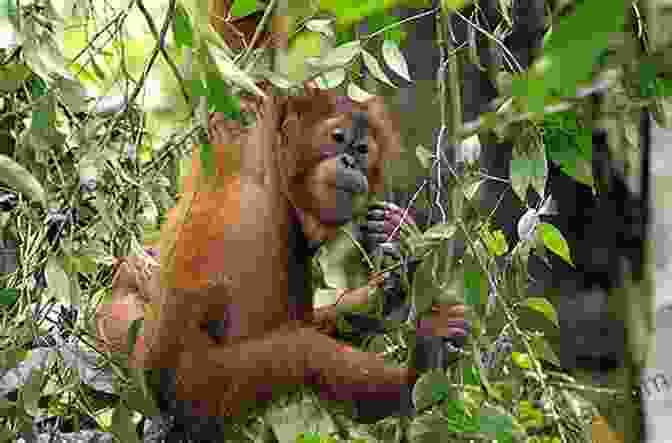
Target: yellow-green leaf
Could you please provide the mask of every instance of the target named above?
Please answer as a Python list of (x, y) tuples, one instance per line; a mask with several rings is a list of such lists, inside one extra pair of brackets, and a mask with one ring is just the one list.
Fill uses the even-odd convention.
[(572, 261), (568, 244), (561, 232), (554, 226), (548, 223), (540, 223), (538, 227), (540, 231), (545, 246), (554, 253), (559, 256), (569, 264), (574, 266)]
[(246, 16), (255, 12), (259, 9), (256, 0), (235, 0), (231, 9), (231, 15), (234, 17), (242, 17)]
[(419, 145), (416, 148), (415, 154), (423, 168), (428, 169), (430, 168), (433, 157), (433, 153), (429, 150), (423, 146)]
[(361, 43), (358, 41), (352, 41), (344, 44), (330, 50), (321, 58), (307, 59), (306, 63), (318, 69), (329, 70), (343, 67), (348, 64), (358, 55), (362, 52)]
[(554, 307), (546, 298), (540, 297), (531, 297), (524, 300), (520, 305), (531, 309), (539, 312), (557, 326), (559, 326), (557, 313)]
[(384, 72), (382, 68), (376, 58), (366, 50), (361, 51), (364, 63), (369, 71), (373, 76), (375, 78), (389, 85), (389, 86), (396, 87), (387, 76)]
[(60, 262), (57, 258), (50, 258), (47, 262), (45, 269), (45, 275), (47, 283), (46, 299), (55, 298), (63, 303), (69, 304), (73, 302), (71, 295), (71, 289), (70, 280), (68, 275), (63, 268)]
[(462, 8), (468, 4), (471, 3), (471, 0), (442, 0), (441, 5), (444, 10), (445, 11), (450, 12), (456, 10), (458, 10)]
[(506, 238), (502, 230), (496, 230), (491, 232), (489, 229), (489, 225), (485, 224), (481, 226), (480, 231), (481, 238), (483, 239), (490, 253), (496, 256), (501, 256), (507, 253), (509, 248)]
[(517, 366), (523, 369), (530, 369), (531, 367), (531, 360), (528, 354), (516, 352), (514, 351), (511, 355), (512, 359)]

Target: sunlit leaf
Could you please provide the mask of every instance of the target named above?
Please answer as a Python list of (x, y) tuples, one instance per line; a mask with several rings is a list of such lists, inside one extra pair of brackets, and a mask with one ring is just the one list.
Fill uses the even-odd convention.
[(564, 260), (570, 265), (574, 266), (572, 261), (568, 243), (560, 231), (554, 226), (548, 223), (540, 223), (538, 227), (540, 230), (543, 241), (546, 247)]
[(415, 152), (418, 159), (423, 168), (428, 169), (431, 165), (433, 158), (433, 153), (423, 146), (418, 145)]
[(355, 57), (361, 53), (362, 50), (360, 41), (354, 41), (341, 45), (330, 50), (322, 57), (318, 58), (312, 58), (305, 60), (309, 65), (322, 70), (329, 70), (343, 67), (350, 63)]
[(333, 28), (333, 21), (330, 19), (313, 19), (306, 22), (306, 28), (311, 31), (319, 33), (332, 39), (335, 35)]
[(179, 7), (176, 8), (174, 24), (175, 38), (175, 43), (178, 48), (185, 46), (188, 47), (193, 47), (193, 32), (189, 16), (183, 8)]
[(531, 297), (524, 300), (521, 304), (521, 306), (527, 307), (540, 313), (554, 324), (559, 327), (558, 318), (557, 312), (554, 307), (546, 298), (540, 297)]
[(544, 415), (542, 411), (532, 405), (532, 403), (528, 400), (521, 400), (518, 404), (518, 419), (521, 424), (525, 427), (537, 426), (537, 427), (542, 425), (544, 420)]
[(233, 17), (243, 17), (256, 12), (259, 8), (257, 4), (257, 0), (235, 0), (231, 8), (230, 12)]
[(364, 63), (367, 68), (373, 77), (389, 85), (389, 86), (396, 87), (387, 76), (382, 69), (376, 58), (367, 51), (362, 49), (361, 53), (362, 53)]
[(373, 1), (351, 0), (320, 0), (318, 3), (320, 9), (336, 14), (338, 26), (347, 27), (359, 22), (366, 17), (370, 17), (382, 12), (393, 8), (403, 3), (405, 0), (391, 0)]
[(537, 61), (523, 78), (514, 79), (512, 91), (517, 95), (526, 98), (530, 111), (541, 112), (546, 100), (551, 94), (574, 95), (577, 83), (589, 77), (600, 53), (608, 46), (613, 34), (623, 29), (628, 9), (625, 2), (609, 0), (592, 0), (577, 3), (573, 13), (560, 19), (559, 23), (555, 24), (544, 49), (544, 56)]
[(210, 56), (225, 79), (245, 89), (254, 93), (260, 97), (265, 97), (264, 92), (257, 86), (255, 81), (245, 72), (235, 65), (227, 53), (222, 49), (218, 48), (213, 45), (208, 45), (207, 47), (210, 52)]
[(54, 298), (65, 304), (71, 304), (72, 300), (70, 292), (70, 278), (61, 265), (60, 261), (57, 258), (53, 257), (47, 261), (45, 268), (45, 275), (47, 283), (47, 293), (44, 297), (48, 299)]
[(519, 367), (523, 369), (529, 369), (532, 367), (531, 360), (528, 354), (518, 352), (514, 351), (511, 354), (512, 361)]
[(346, 70), (341, 68), (333, 70), (323, 73), (315, 79), (316, 82), (319, 88), (324, 89), (330, 89), (334, 88), (338, 86), (344, 82), (346, 78)]
[(348, 97), (355, 101), (359, 102), (363, 102), (370, 99), (374, 97), (374, 95), (369, 93), (355, 84), (351, 82), (348, 84), (347, 91)]
[(462, 8), (466, 5), (471, 3), (473, 1), (471, 0), (441, 0), (441, 4), (442, 8), (446, 11), (451, 11), (458, 10)]
[(396, 42), (389, 40), (384, 40), (382, 47), (382, 54), (384, 60), (390, 69), (400, 76), (408, 81), (412, 81), (409, 72), (407, 62), (404, 56)]
[(492, 231), (489, 230), (489, 224), (485, 224), (480, 227), (479, 233), (486, 244), (490, 253), (496, 256), (501, 256), (507, 253), (509, 249), (508, 243), (504, 234), (502, 230), (499, 229)]

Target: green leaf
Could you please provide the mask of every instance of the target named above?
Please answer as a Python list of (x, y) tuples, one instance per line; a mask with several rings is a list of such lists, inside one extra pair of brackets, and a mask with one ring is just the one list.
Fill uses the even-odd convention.
[(544, 104), (553, 91), (560, 91), (565, 95), (574, 95), (577, 83), (589, 78), (600, 53), (607, 47), (613, 34), (623, 29), (627, 11), (626, 2), (610, 0), (590, 0), (577, 3), (574, 13), (561, 19), (558, 24), (554, 24), (553, 29), (544, 51), (544, 56), (530, 69), (529, 74), (515, 80), (513, 90), (516, 95), (526, 98), (530, 111), (541, 112)]
[(390, 69), (400, 76), (408, 81), (411, 81), (410, 74), (408, 68), (407, 62), (397, 43), (391, 40), (384, 40), (382, 47), (382, 54), (384, 60)]
[(216, 66), (219, 71), (226, 80), (247, 90), (252, 92), (260, 97), (265, 97), (264, 93), (256, 84), (255, 80), (251, 78), (249, 74), (241, 70), (231, 59), (229, 55), (225, 50), (213, 45), (206, 46), (208, 52), (204, 56), (203, 63), (210, 64)]
[(378, 14), (402, 4), (403, 0), (364, 1), (360, 0), (319, 0), (318, 5), (321, 10), (333, 13), (337, 18), (337, 25), (344, 28), (349, 27), (356, 23), (359, 23), (364, 17), (373, 17)]
[(498, 256), (502, 256), (506, 254), (509, 250), (509, 246), (504, 233), (500, 228), (492, 232), (493, 240), (491, 247), (494, 254)]
[(527, 190), (530, 185), (541, 196), (545, 195), (545, 186), (548, 174), (545, 149), (535, 130), (531, 128), (526, 128), (518, 139), (514, 145), (510, 165), (511, 184), (514, 191), (521, 201), (526, 202)]
[(238, 121), (242, 120), (242, 114), (239, 97), (232, 95), (230, 88), (222, 78), (212, 73), (208, 73), (207, 80), (207, 89), (208, 105), (212, 107), (214, 111), (223, 113), (227, 119), (238, 120)]
[(415, 154), (423, 168), (428, 169), (430, 168), (433, 157), (433, 153), (423, 146), (419, 145), (416, 148)]
[(23, 63), (17, 64), (13, 63), (0, 67), (0, 92), (11, 93), (19, 89), (29, 77), (31, 73), (30, 69)]
[(514, 158), (511, 159), (510, 164), (510, 176), (512, 189), (521, 201), (526, 202), (527, 190), (531, 182), (530, 177), (530, 167), (529, 160), (525, 158), (516, 158), (515, 149), (514, 147)]
[(549, 159), (560, 164), (561, 170), (566, 174), (572, 177), (577, 181), (592, 188), (594, 184), (592, 172), (592, 137), (591, 130), (583, 125), (579, 125), (575, 111), (566, 112), (546, 115), (543, 124), (543, 137)]
[(17, 2), (14, 0), (0, 0), (0, 17), (16, 17), (18, 9), (17, 8)]
[(306, 429), (310, 429), (310, 435), (332, 435), (336, 431), (336, 427), (331, 417), (319, 406), (315, 400), (307, 396), (300, 398), (293, 397), (290, 403), (285, 406), (280, 403), (273, 406), (264, 416), (264, 420), (272, 429), (278, 442), (287, 443), (296, 441), (296, 437)]
[(355, 35), (352, 27), (347, 28), (339, 27), (336, 30), (336, 42), (335, 46), (339, 46), (342, 44), (353, 41), (355, 39)]
[(558, 318), (557, 312), (554, 307), (546, 298), (540, 297), (531, 297), (524, 300), (521, 304), (521, 306), (527, 307), (540, 313), (554, 324), (559, 327)]
[(385, 83), (392, 87), (396, 87), (386, 75), (375, 57), (366, 50), (361, 51), (364, 63), (367, 68), (373, 77), (384, 83)]
[(214, 149), (210, 143), (202, 143), (199, 150), (200, 156), (200, 163), (205, 177), (215, 177), (215, 170)]
[(672, 96), (672, 79), (657, 78), (657, 86), (658, 94), (662, 97), (668, 97)]
[(68, 304), (72, 303), (70, 279), (68, 275), (62, 267), (59, 259), (52, 257), (48, 261), (45, 267), (45, 275), (47, 283), (47, 287), (45, 297), (47, 299), (54, 298), (63, 303)]
[(463, 273), (464, 283), (464, 298), (466, 304), (473, 307), (483, 305), (487, 296), (487, 278), (473, 258), (465, 257), (464, 262), (465, 265)]
[(521, 425), (526, 428), (531, 427), (538, 427), (543, 425), (544, 420), (544, 416), (542, 412), (537, 408), (533, 406), (529, 400), (521, 400), (518, 404), (518, 419)]
[(472, 0), (441, 0), (441, 4), (442, 8), (446, 11), (453, 11), (458, 10), (462, 8), (468, 4), (472, 3)]
[(362, 52), (361, 42), (357, 41), (346, 43), (330, 50), (320, 58), (310, 58), (306, 60), (306, 63), (313, 67), (323, 70), (329, 70), (343, 67), (347, 65), (358, 55)]
[(548, 41), (545, 49), (560, 56), (558, 62), (574, 62), (568, 65), (569, 69), (558, 66), (553, 79), (558, 81), (553, 85), (561, 90), (560, 85), (568, 83), (558, 77), (563, 73), (569, 74), (570, 78), (578, 78), (590, 72), (595, 58), (608, 46), (611, 35), (621, 30), (625, 23), (627, 9), (626, 2), (622, 2), (610, 0), (593, 0), (577, 2), (574, 13), (561, 19), (559, 24), (555, 25)]
[(321, 439), (320, 435), (316, 433), (309, 432), (307, 433), (300, 433), (297, 437), (296, 442), (299, 443), (321, 443)]
[(470, 201), (473, 199), (481, 185), (485, 182), (485, 179), (481, 179), (483, 180), (478, 180), (473, 183), (472, 183), (467, 186), (466, 187), (464, 191), (465, 198)]
[(451, 392), (454, 393), (454, 388), (451, 387), (450, 379), (443, 373), (437, 370), (431, 370), (421, 376), (417, 382), (413, 390), (413, 403), (417, 410), (424, 410), (440, 402), (450, 398)]
[(322, 89), (332, 89), (340, 85), (345, 81), (347, 73), (345, 69), (341, 68), (338, 68), (333, 70), (322, 73), (318, 76), (315, 80), (318, 86)]
[(175, 43), (177, 48), (180, 48), (184, 46), (189, 47), (193, 47), (193, 30), (191, 25), (190, 18), (184, 9), (184, 8), (178, 5), (176, 12), (174, 23), (173, 22), (175, 37)]
[(481, 383), (479, 371), (478, 367), (464, 365), (464, 383), (466, 384), (480, 386)]
[(513, 420), (511, 416), (503, 414), (494, 415), (489, 414), (478, 415), (478, 425), (479, 427), (478, 432), (490, 436), (496, 437), (498, 443), (503, 443), (512, 441), (513, 437)]
[(256, 0), (235, 0), (231, 8), (230, 12), (233, 17), (243, 17), (251, 14), (255, 12), (260, 9), (258, 5)]
[(561, 232), (554, 226), (548, 223), (540, 223), (538, 226), (539, 231), (543, 240), (545, 246), (572, 266), (575, 266), (572, 261), (568, 244)]
[(18, 301), (19, 293), (18, 289), (12, 288), (2, 288), (0, 291), (0, 306), (13, 306), (17, 299)]
[(467, 414), (463, 401), (455, 400), (449, 400), (444, 406), (444, 416), (447, 420), (446, 430), (456, 433), (473, 433), (478, 431), (478, 420), (470, 415)]
[(332, 38), (336, 36), (333, 29), (333, 21), (330, 19), (313, 19), (306, 22), (305, 25), (307, 29), (314, 32), (319, 33), (328, 38)]
[(382, 37), (386, 40), (392, 41), (399, 44), (405, 39), (406, 33), (401, 26), (389, 26), (399, 22), (399, 18), (393, 15), (391, 15), (385, 12), (379, 12), (367, 17), (368, 31), (370, 34), (381, 31), (384, 28), (388, 28), (382, 33)]
[(435, 276), (436, 253), (433, 253), (422, 261), (418, 267), (412, 280), (412, 288), (411, 292), (413, 301), (418, 312), (428, 312), (437, 300), (441, 300), (444, 291), (440, 288)]
[(358, 102), (362, 102), (367, 100), (373, 97), (374, 95), (359, 87), (353, 82), (349, 82), (347, 88), (347, 93), (348, 97)]
[(368, 281), (368, 271), (366, 267), (362, 265), (362, 257), (359, 248), (352, 243), (356, 240), (353, 233), (353, 222), (341, 228), (341, 232), (331, 241), (324, 245), (317, 259), (319, 266), (322, 271), (326, 286), (330, 288), (357, 288), (366, 285)]
[(38, 76), (33, 76), (28, 85), (31, 93), (35, 98), (42, 97), (47, 95), (47, 84), (43, 79)]
[(207, 90), (206, 86), (201, 79), (192, 79), (189, 84), (191, 85), (191, 90), (190, 92), (193, 98), (207, 96)]
[(656, 66), (652, 63), (645, 61), (639, 64), (640, 86), (640, 92), (643, 97), (652, 97), (657, 95), (656, 86), (656, 82), (657, 70)]
[(520, 98), (515, 101), (523, 107), (527, 106), (528, 110), (534, 112), (542, 112), (546, 98), (550, 93), (543, 82), (540, 78), (540, 74), (536, 72), (529, 72), (513, 75), (511, 81), (511, 94)]
[(511, 355), (512, 361), (519, 367), (523, 369), (529, 369), (532, 367), (531, 364), (531, 360), (528, 354), (517, 352), (515, 351), (511, 353)]
[(478, 232), (488, 248), (489, 253), (496, 256), (502, 256), (508, 252), (509, 246), (505, 236), (502, 230), (498, 229), (494, 231), (490, 231), (490, 225), (486, 223), (481, 226)]

